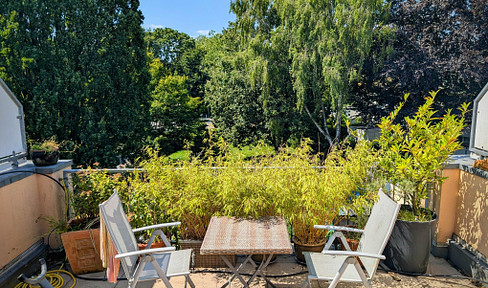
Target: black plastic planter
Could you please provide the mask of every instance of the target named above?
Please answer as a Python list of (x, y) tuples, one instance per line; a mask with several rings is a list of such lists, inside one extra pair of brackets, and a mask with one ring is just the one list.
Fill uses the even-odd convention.
[(432, 236), (436, 225), (437, 219), (436, 214), (433, 214), (433, 220), (430, 221), (420, 222), (397, 220), (388, 243), (383, 253), (386, 257), (385, 263), (390, 269), (402, 272), (424, 274), (427, 269), (432, 242)]
[(35, 150), (31, 151), (31, 158), (35, 166), (45, 166), (57, 164), (59, 156), (59, 152), (57, 151), (48, 151), (38, 150)]

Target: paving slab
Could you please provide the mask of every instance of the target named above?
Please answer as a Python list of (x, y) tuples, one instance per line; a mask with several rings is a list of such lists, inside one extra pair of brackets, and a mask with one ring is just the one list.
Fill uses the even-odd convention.
[[(457, 287), (480, 287), (468, 279), (464, 279), (445, 277), (409, 276), (388, 272), (379, 269), (373, 279), (373, 287), (385, 288), (388, 287), (417, 287), (421, 288), (432, 287), (438, 288)], [(293, 256), (278, 256), (277, 261), (266, 268), (265, 273), (271, 282), (278, 288), (299, 288), (306, 278), (307, 267), (296, 263)], [(191, 277), (197, 288), (219, 288), (228, 280), (231, 275), (227, 269), (219, 268), (217, 269), (196, 269), (192, 271)], [(464, 277), (444, 259), (431, 256), (427, 273), (438, 275), (453, 275), (453, 277)], [(77, 279), (77, 283), (76, 287), (89, 288), (104, 288), (127, 287), (127, 280), (118, 281), (116, 285), (105, 281), (90, 281), (81, 279)], [(137, 288), (165, 288), (163, 281), (158, 280), (156, 281), (139, 282)], [(184, 277), (176, 277), (169, 280), (175, 288), (184, 287)], [(263, 287), (268, 287), (263, 279), (258, 278), (251, 286), (252, 288)], [(343, 288), (363, 287), (362, 284), (348, 283), (341, 283), (336, 287)], [(328, 287), (327, 283), (323, 281), (312, 281), (312, 287), (317, 288)], [(103, 279), (103, 272), (81, 275), (84, 277)], [(241, 283), (237, 280), (233, 280), (231, 287), (242, 287)], [(250, 265), (248, 269), (243, 270), (244, 273), (251, 273)], [(237, 261), (242, 261), (243, 257), (239, 257)], [(69, 288), (70, 283), (64, 286)], [(246, 280), (250, 277), (244, 277)], [(121, 273), (121, 277), (125, 276)]]

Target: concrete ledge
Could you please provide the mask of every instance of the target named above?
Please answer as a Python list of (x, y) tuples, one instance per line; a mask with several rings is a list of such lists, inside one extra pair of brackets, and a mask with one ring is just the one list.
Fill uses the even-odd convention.
[(49, 166), (38, 167), (33, 164), (32, 161), (28, 161), (21, 165), (17, 168), (13, 169), (11, 168), (0, 172), (0, 188), (19, 181), (36, 173), (48, 174), (52, 174), (58, 171), (71, 167), (73, 163), (72, 160), (59, 160), (57, 164)]
[(431, 249), (431, 254), (436, 257), (447, 259), (448, 257), (448, 245), (445, 244), (441, 245), (438, 243), (433, 243)]
[(47, 257), (47, 245), (43, 244), (42, 240), (39, 240), (33, 245), (0, 270), (0, 287), (13, 287), (20, 282), (16, 279), (20, 274), (24, 274), (29, 277), (33, 274), (38, 272), (40, 265), (38, 261), (39, 259)]
[[(469, 251), (468, 249), (464, 248), (462, 244), (455, 241), (451, 240), (449, 244), (448, 253), (448, 259), (451, 264), (462, 271), (465, 274), (472, 277), (476, 280), (486, 282), (488, 281), (488, 264), (474, 254)], [(488, 287), (488, 283), (483, 283), (484, 287)]]

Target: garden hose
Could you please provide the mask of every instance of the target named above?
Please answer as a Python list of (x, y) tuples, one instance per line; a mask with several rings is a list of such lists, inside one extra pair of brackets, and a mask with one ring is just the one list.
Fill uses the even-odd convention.
[[(69, 272), (65, 270), (52, 270), (47, 272), (45, 277), (46, 277), (49, 282), (53, 287), (54, 288), (60, 288), (64, 286), (64, 280), (60, 273), (64, 273), (68, 275), (73, 279), (73, 284), (68, 288), (72, 288), (75, 287), (76, 283), (76, 278)], [(15, 286), (15, 288), (27, 288), (40, 287), (37, 285), (33, 285), (25, 283), (20, 283)]]
[(26, 278), (23, 274), (19, 276), (19, 280), (24, 282), (18, 284), (13, 288), (32, 288), (45, 287), (60, 288), (64, 286), (65, 282), (63, 278), (60, 273), (64, 273), (70, 276), (73, 280), (73, 284), (69, 288), (74, 288), (77, 282), (73, 274), (65, 270), (62, 270), (64, 263), (62, 264), (60, 268), (56, 270), (46, 271), (46, 263), (44, 259), (40, 259), (41, 267), (41, 273), (38, 277)]

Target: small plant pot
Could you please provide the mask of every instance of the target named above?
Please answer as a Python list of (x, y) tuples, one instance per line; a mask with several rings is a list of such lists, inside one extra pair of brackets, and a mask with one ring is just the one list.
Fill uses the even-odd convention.
[(293, 241), (295, 250), (295, 260), (300, 264), (304, 265), (306, 264), (303, 252), (320, 252), (322, 251), (324, 247), (326, 242), (311, 244), (303, 244), (298, 242), (295, 237), (293, 237)]
[[(152, 244), (150, 248), (159, 248), (166, 247), (165, 243), (163, 242), (156, 242), (152, 243)], [(147, 248), (147, 244), (145, 243), (138, 243), (138, 246), (139, 250), (143, 250)]]
[(46, 166), (53, 165), (57, 163), (59, 158), (59, 151), (56, 150), (54, 151), (33, 150), (30, 154), (33, 162), (35, 166)]
[[(346, 239), (346, 240), (349, 246), (352, 251), (356, 251), (359, 245), (359, 241), (347, 238)], [(342, 250), (346, 250), (344, 246), (342, 246)]]

